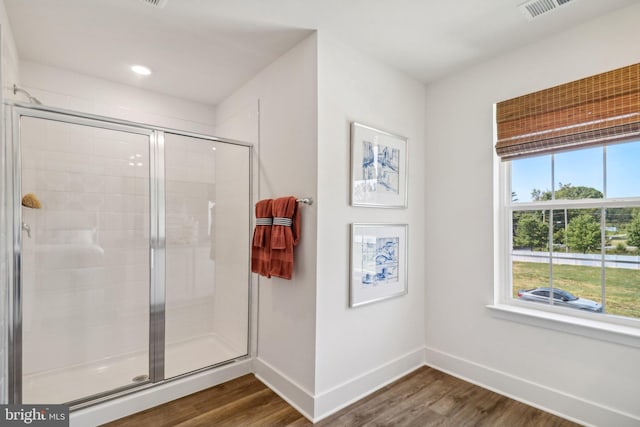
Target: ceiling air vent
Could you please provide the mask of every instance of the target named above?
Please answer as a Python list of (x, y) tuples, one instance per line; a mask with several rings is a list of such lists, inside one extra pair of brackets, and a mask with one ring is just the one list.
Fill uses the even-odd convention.
[(575, 0), (531, 0), (526, 2), (519, 5), (518, 7), (528, 20), (530, 21), (556, 9)]
[[(150, 6), (156, 7), (159, 8), (164, 8), (166, 5), (168, 1), (169, 0), (140, 0), (141, 2)], [(563, 0), (558, 0), (561, 1)]]

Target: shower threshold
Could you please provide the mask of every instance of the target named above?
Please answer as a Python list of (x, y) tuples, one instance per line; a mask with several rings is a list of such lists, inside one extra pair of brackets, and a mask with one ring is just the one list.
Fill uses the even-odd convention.
[[(23, 403), (42, 404), (49, 404), (70, 402), (117, 389), (130, 385), (141, 384), (149, 379), (141, 376), (147, 376), (149, 359), (146, 351), (99, 360), (91, 363), (24, 375), (23, 380)], [(170, 378), (240, 357), (247, 352), (235, 350), (227, 343), (215, 334), (209, 334), (198, 337), (168, 344), (165, 356), (165, 378)]]

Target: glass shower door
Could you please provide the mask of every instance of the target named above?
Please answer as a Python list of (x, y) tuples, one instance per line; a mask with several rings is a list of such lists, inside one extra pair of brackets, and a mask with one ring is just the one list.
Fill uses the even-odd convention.
[(149, 377), (150, 209), (150, 162), (151, 132), (135, 131), (119, 125), (94, 127), (89, 120), (77, 120), (73, 123), (46, 118), (22, 116), (20, 120), (21, 194), (32, 207), (21, 206), (21, 248), (20, 265), (21, 285), (22, 403), (60, 403), (76, 401), (147, 381)]
[(195, 137), (166, 133), (164, 139), (166, 200), (166, 254), (165, 377), (170, 378), (240, 357), (248, 354), (249, 256), (247, 243), (249, 239), (250, 203), (249, 197), (250, 161), (248, 148)]

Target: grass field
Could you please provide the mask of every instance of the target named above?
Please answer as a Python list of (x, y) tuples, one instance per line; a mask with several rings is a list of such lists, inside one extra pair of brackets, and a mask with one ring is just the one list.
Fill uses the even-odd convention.
[[(640, 270), (612, 268), (605, 268), (606, 296), (605, 313), (635, 318), (640, 318)], [(563, 289), (577, 296), (601, 302), (601, 269), (597, 267), (566, 265), (553, 265), (554, 280), (554, 287)], [(540, 286), (549, 287), (549, 264), (525, 262), (513, 262), (513, 292), (515, 299), (519, 289), (528, 289)]]

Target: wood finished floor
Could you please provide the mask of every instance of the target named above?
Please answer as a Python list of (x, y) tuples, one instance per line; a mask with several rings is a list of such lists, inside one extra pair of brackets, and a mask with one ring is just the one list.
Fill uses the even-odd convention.
[[(316, 426), (336, 427), (371, 426), (414, 426), (418, 427), (437, 426), (513, 426), (568, 427), (576, 424), (474, 385), (428, 367), (423, 367), (317, 423)], [(110, 427), (178, 426), (183, 427), (203, 426), (264, 427), (294, 427), (314, 425), (252, 375), (246, 375), (237, 379), (107, 424)]]

